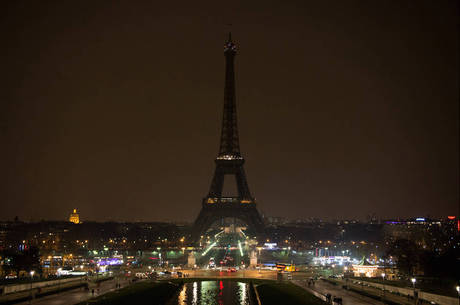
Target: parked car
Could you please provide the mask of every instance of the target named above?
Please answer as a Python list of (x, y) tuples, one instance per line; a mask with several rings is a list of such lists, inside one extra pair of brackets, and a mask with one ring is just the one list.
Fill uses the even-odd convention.
[(342, 302), (342, 298), (340, 297), (334, 297), (333, 300), (334, 303), (340, 305), (344, 304)]

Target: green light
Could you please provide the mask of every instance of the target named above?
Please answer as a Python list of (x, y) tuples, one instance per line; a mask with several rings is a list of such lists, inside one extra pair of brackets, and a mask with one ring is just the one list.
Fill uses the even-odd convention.
[(242, 247), (240, 241), (238, 241), (238, 245), (240, 252), (241, 256), (243, 256), (243, 252)]
[(216, 242), (215, 242), (209, 246), (202, 254), (202, 256), (206, 255), (209, 251), (210, 250), (216, 245)]

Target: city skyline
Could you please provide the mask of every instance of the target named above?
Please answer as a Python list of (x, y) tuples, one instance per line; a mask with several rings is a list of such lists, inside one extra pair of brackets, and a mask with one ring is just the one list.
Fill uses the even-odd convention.
[[(217, 7), (211, 5), (212, 15), (233, 21), (231, 26), (215, 17), (200, 18), (199, 8), (184, 6), (175, 11), (164, 4), (161, 20), (149, 17), (159, 8), (147, 4), (135, 7), (118, 4), (95, 4), (91, 11), (77, 5), (70, 13), (66, 4), (55, 4), (51, 7), (31, 3), (28, 7), (10, 3), (2, 19), (10, 48), (3, 50), (7, 72), (4, 76), (6, 109), (2, 114), (1, 135), (6, 148), (0, 154), (6, 174), (2, 175), (2, 219), (66, 219), (73, 208), (78, 208), (83, 220), (159, 220), (192, 221), (199, 213), (202, 198), (208, 189), (219, 144), (224, 82), (223, 47), (228, 31), (232, 31), (239, 51), (236, 60), (236, 92), (241, 148), (247, 161), (245, 166), (258, 207), (264, 215), (294, 218), (363, 218), (372, 213), (382, 218), (426, 216), (445, 217), (459, 214), (458, 181), (458, 32), (455, 3), (420, 2), (410, 7), (399, 7), (395, 4), (361, 4), (357, 7), (334, 7), (306, 4), (297, 9), (285, 4), (269, 2), (253, 20), (255, 7), (237, 8), (219, 14)], [(375, 21), (364, 28), (360, 24), (368, 18)], [(283, 10), (283, 16), (269, 15), (277, 10)], [(264, 28), (256, 21), (265, 20)]]

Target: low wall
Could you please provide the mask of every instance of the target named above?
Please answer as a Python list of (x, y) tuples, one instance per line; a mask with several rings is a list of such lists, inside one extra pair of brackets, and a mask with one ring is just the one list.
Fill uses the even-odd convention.
[(53, 280), (36, 282), (29, 283), (13, 284), (2, 286), (0, 286), (0, 291), (1, 289), (3, 295), (32, 289), (36, 288), (40, 288), (52, 286), (56, 286), (62, 284), (79, 281), (82, 282), (86, 281), (86, 277), (77, 277), (75, 278), (69, 278)]
[[(418, 298), (429, 302), (433, 302), (440, 305), (457, 305), (458, 301), (457, 298), (434, 294), (421, 291), (417, 289), (418, 293)], [(377, 288), (381, 290), (385, 289), (385, 290), (405, 296), (409, 295), (412, 296), (414, 295), (413, 289), (409, 288), (398, 287), (390, 285), (385, 284), (385, 285), (377, 283), (358, 280), (350, 279), (351, 283), (357, 284), (358, 282), (362, 282), (371, 287)]]

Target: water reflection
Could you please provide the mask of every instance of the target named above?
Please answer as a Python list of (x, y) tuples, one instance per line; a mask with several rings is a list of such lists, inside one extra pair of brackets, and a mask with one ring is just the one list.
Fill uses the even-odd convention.
[[(191, 304), (197, 304), (197, 297), (198, 299), (197, 292), (197, 286), (198, 286), (197, 282), (194, 282), (193, 285), (193, 303)], [(185, 288), (185, 285), (184, 286)]]
[(239, 290), (240, 292), (241, 290), (240, 297), (240, 304), (247, 304), (243, 302), (248, 299), (248, 297), (246, 292), (247, 284), (245, 283), (238, 282)]
[(203, 281), (201, 282), (185, 283), (179, 295), (177, 301), (177, 305), (249, 305), (248, 284), (240, 282), (230, 281)]
[(186, 304), (186, 287), (185, 284), (182, 288), (182, 289), (178, 297), (178, 304)]

